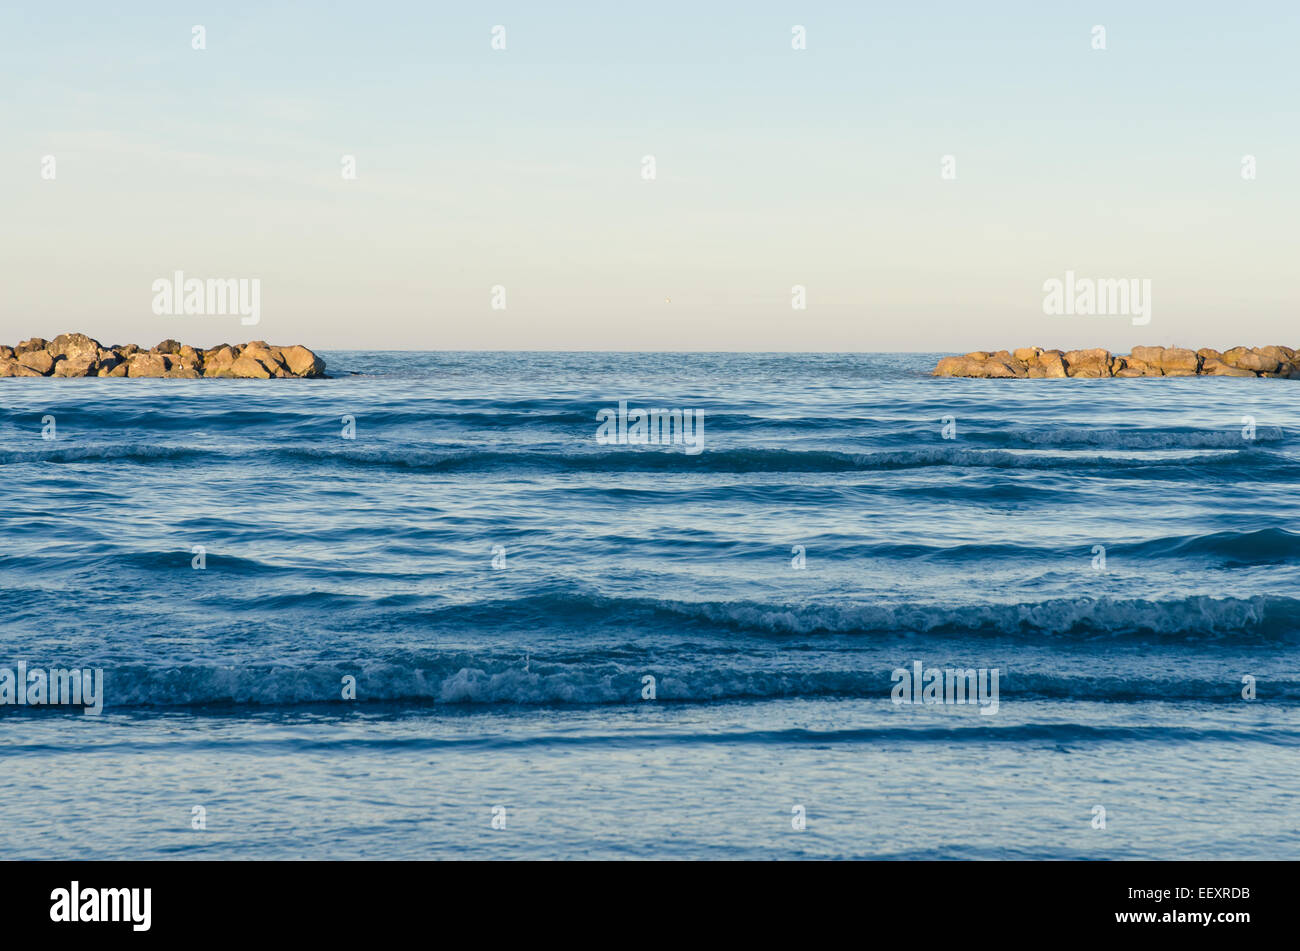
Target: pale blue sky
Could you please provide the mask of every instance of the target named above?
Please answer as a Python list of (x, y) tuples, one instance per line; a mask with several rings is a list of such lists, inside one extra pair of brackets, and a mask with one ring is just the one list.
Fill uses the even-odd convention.
[[(231, 3), (17, 3), (0, 8), (0, 258), (4, 263), (0, 342), (79, 329), (108, 342), (266, 340), (332, 349), (967, 350), (973, 347), (1300, 344), (1293, 284), (1300, 204), (1300, 5), (1292, 3), (662, 3), (647, 4)], [(260, 278), (262, 323), (246, 329), (236, 317), (162, 318), (151, 313), (151, 281), (180, 269), (190, 276)], [(1151, 279), (1152, 323), (1042, 314), (1043, 282), (1070, 269), (1083, 276)], [(956, 156), (957, 180), (940, 180), (942, 155)], [(807, 27), (807, 50), (790, 49), (793, 24)], [(1242, 181), (1244, 154), (1257, 156), (1258, 180)], [(506, 26), (507, 50), (489, 48), (493, 25)], [(790, 308), (794, 284), (807, 286), (807, 310)], [(341, 178), (342, 155), (356, 155), (357, 180)], [(506, 310), (490, 309), (492, 285), (506, 287)], [(657, 180), (641, 179), (641, 157), (655, 155)], [(1091, 49), (1091, 28), (1106, 26), (1107, 50)], [(57, 179), (41, 180), (43, 155), (56, 156)], [(206, 27), (206, 50), (191, 49), (192, 25)]]

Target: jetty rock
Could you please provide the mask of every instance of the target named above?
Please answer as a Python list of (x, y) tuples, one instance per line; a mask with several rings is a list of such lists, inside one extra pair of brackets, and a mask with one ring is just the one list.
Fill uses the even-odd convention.
[(147, 350), (133, 344), (106, 346), (83, 333), (59, 334), (51, 341), (35, 337), (12, 346), (0, 345), (0, 377), (51, 377), (246, 378), (319, 378), (325, 375), (325, 361), (305, 346), (273, 346), (262, 340), (233, 345), (223, 344), (207, 349), (197, 348), (168, 339)]
[(1066, 351), (1031, 347), (1008, 351), (975, 351), (964, 355), (941, 358), (933, 372), (933, 376), (1010, 379), (1075, 377), (1102, 378), (1215, 376), (1288, 378), (1300, 379), (1300, 351), (1284, 346), (1235, 347), (1223, 352), (1208, 348), (1193, 350), (1178, 347), (1140, 346), (1127, 355), (1112, 354), (1104, 348)]

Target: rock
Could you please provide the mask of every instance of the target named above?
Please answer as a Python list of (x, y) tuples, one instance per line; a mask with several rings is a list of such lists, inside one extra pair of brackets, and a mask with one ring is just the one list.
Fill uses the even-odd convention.
[(147, 377), (163, 377), (167, 369), (165, 358), (162, 354), (150, 352), (146, 353), (142, 352), (131, 355), (128, 361), (128, 368), (127, 375), (132, 378)]
[(234, 374), (231, 368), (236, 359), (236, 355), (233, 349), (227, 345), (204, 352), (204, 377), (223, 377), (232, 378)]
[(44, 375), (22, 364), (15, 360), (0, 360), (0, 377), (39, 377)]
[(1068, 375), (1064, 360), (1064, 355), (1062, 351), (1053, 349), (1040, 352), (1038, 359), (1038, 365), (1043, 369), (1045, 378), (1064, 378)]
[(123, 359), (119, 356), (117, 352), (111, 349), (100, 349), (97, 355), (97, 362), (99, 367), (98, 375), (104, 376), (108, 375), (106, 371), (110, 371), (119, 364), (123, 363)]
[(935, 375), (949, 376), (995, 378), (1007, 378), (1024, 377), (1028, 375), (1026, 368), (1020, 363), (994, 358), (988, 355), (982, 360), (969, 356), (944, 358), (936, 369)]
[(54, 357), (43, 349), (38, 350), (20, 350), (17, 362), (42, 375), (48, 375), (52, 370), (54, 362)]
[(99, 368), (97, 356), (88, 356), (79, 355), (69, 358), (60, 359), (55, 363), (52, 375), (56, 377), (80, 377), (95, 376)]
[[(1300, 351), (1279, 344), (1257, 348), (1235, 347), (1223, 353), (1211, 348), (1196, 350), (1178, 347), (1136, 346), (1129, 355), (1113, 355), (1101, 348), (1064, 352), (1031, 347), (1008, 351), (975, 351), (964, 355), (941, 358), (933, 374), (937, 376), (992, 378), (1103, 377), (1135, 378), (1142, 377), (1231, 376), (1300, 379)], [(306, 369), (301, 364), (290, 364), (299, 369)]]
[(267, 379), (272, 378), (273, 373), (254, 357), (246, 354), (241, 354), (230, 367), (232, 375), (238, 378), (254, 378)]
[(974, 371), (978, 369), (977, 362), (965, 356), (950, 356), (941, 358), (933, 372), (935, 376), (961, 377), (978, 375)]
[(1196, 352), (1187, 349), (1177, 348), (1169, 348), (1164, 350), (1161, 358), (1158, 364), (1166, 376), (1181, 375), (1195, 375), (1200, 366), (1200, 358)]
[(1131, 355), (1125, 359), (1126, 366), (1122, 372), (1114, 375), (1121, 376), (1128, 378), (1143, 377), (1159, 377), (1165, 375), (1159, 366), (1147, 363)]
[(1200, 364), (1200, 359), (1197, 353), (1187, 349), (1139, 346), (1133, 347), (1130, 356), (1130, 365), (1141, 365), (1144, 369), (1143, 375), (1160, 376), (1188, 375), (1183, 371), (1190, 371), (1191, 376), (1195, 374)]
[(181, 363), (197, 370), (201, 369), (203, 365), (203, 355), (194, 348), (188, 345), (182, 345), (177, 354)]
[(281, 377), (290, 375), (284, 365), (278, 348), (271, 347), (264, 345), (260, 342), (250, 344), (244, 348), (240, 355), (240, 359), (251, 358), (260, 362), (274, 377)]
[(1277, 360), (1281, 368), (1286, 368), (1295, 362), (1296, 352), (1289, 347), (1275, 346), (1257, 347), (1255, 351), (1261, 358)]
[(991, 354), (982, 362), (985, 376), (997, 378), (1006, 378), (1013, 377), (1022, 378), (1027, 377), (1027, 369), (1024, 363), (1018, 360), (1007, 350), (1001, 350)]
[(984, 364), (986, 376), (990, 378), (1024, 378), (1028, 375), (1025, 367), (1017, 362), (991, 359)]
[(1131, 351), (1130, 356), (1133, 360), (1138, 361), (1151, 366), (1160, 366), (1166, 348), (1157, 346), (1134, 346)]
[(83, 334), (76, 333), (72, 334), (60, 334), (44, 348), (53, 356), (74, 359), (88, 358), (96, 359), (102, 345), (97, 341)]
[(1087, 350), (1076, 350), (1065, 353), (1063, 358), (1068, 375), (1072, 377), (1110, 377), (1110, 354), (1107, 350), (1098, 348)]
[(1272, 372), (1276, 371), (1280, 365), (1280, 361), (1270, 356), (1263, 355), (1257, 352), (1244, 347), (1235, 347), (1223, 353), (1222, 362), (1230, 366), (1245, 370)]
[[(13, 347), (0, 345), (0, 376), (134, 377), (195, 379), (203, 377), (259, 379), (324, 376), (325, 362), (305, 346), (278, 347), (261, 340), (233, 346), (225, 344), (206, 350), (167, 339), (146, 351), (134, 344), (105, 346), (85, 334), (70, 333), (57, 336), (52, 342), (36, 336)], [(1024, 364), (1003, 350), (993, 355), (980, 354), (990, 365), (982, 372), (1000, 376), (1024, 375)], [(958, 375), (967, 373), (965, 366)]]
[(1202, 370), (1202, 375), (1245, 377), (1255, 377), (1256, 374), (1252, 371), (1231, 366), (1216, 358), (1203, 359)]

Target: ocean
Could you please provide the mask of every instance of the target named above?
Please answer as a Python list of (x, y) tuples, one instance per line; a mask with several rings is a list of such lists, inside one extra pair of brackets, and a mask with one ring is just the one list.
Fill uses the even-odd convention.
[[(1220, 378), (1001, 381), (930, 378), (938, 354), (499, 353), (324, 352), (331, 380), (0, 379), (0, 595), (3, 601), (1, 668), (103, 669), (102, 712), (12, 701), (0, 706), (0, 847), (7, 858), (607, 858), (1300, 859), (1300, 387), (1294, 381)], [(679, 409), (695, 444), (625, 445), (596, 433), (621, 407)], [(981, 690), (961, 703), (947, 671), (971, 670)]]

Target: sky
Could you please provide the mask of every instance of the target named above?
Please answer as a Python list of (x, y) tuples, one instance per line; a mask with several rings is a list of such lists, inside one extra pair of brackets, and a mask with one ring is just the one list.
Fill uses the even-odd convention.
[[(863, 2), (447, 3), (5, 2), (0, 25), (0, 343), (79, 330), (110, 344), (177, 339), (200, 346), (257, 339), (322, 349), (490, 350), (945, 351), (1025, 347), (1300, 345), (1295, 287), (1300, 199), (1300, 5), (1293, 2)], [(1045, 281), (1077, 278), (1150, 280), (1151, 319), (1044, 314)], [(261, 314), (253, 327), (234, 314), (155, 314), (155, 280), (257, 279)], [(1243, 157), (1254, 156), (1255, 178), (1243, 177)]]

